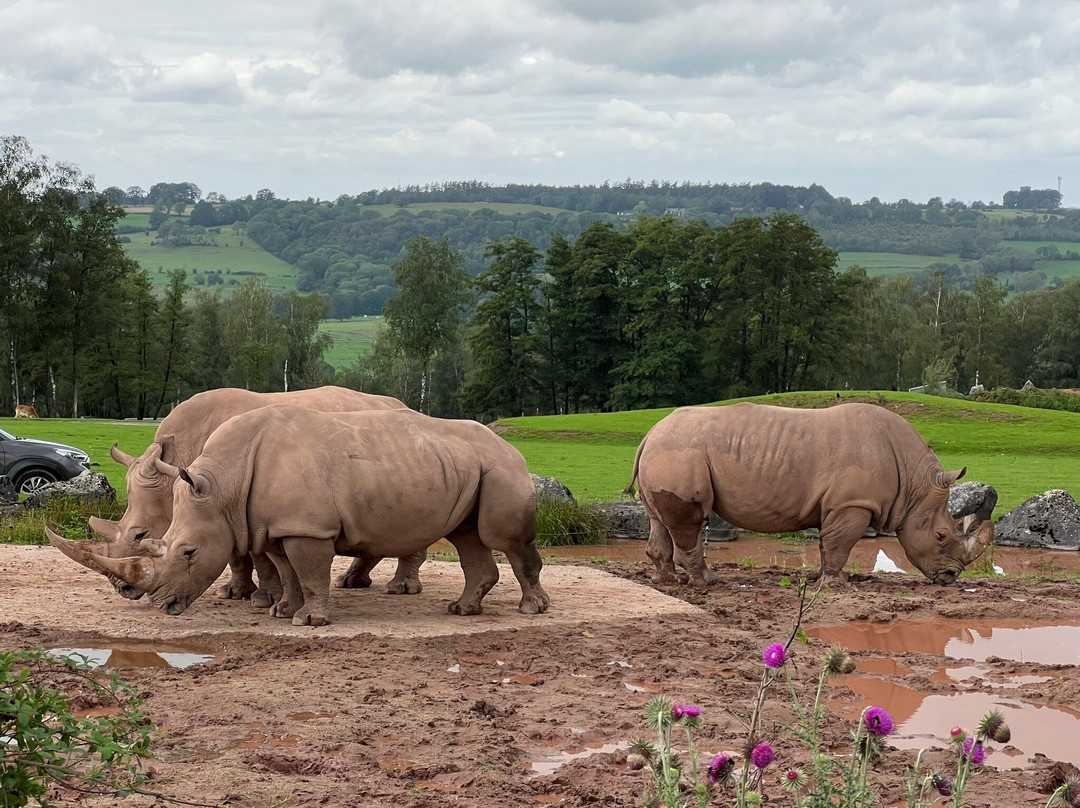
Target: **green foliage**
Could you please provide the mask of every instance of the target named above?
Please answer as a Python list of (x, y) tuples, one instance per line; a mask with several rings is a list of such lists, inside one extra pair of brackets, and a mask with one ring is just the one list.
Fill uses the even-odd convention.
[(0, 517), (0, 543), (27, 545), (48, 544), (44, 529), (47, 525), (62, 536), (74, 540), (99, 539), (88, 527), (87, 520), (90, 515), (108, 519), (119, 519), (124, 511), (124, 506), (116, 502), (105, 501), (89, 502), (79, 498), (51, 498), (41, 507), (23, 510), (16, 515)]
[[(55, 787), (81, 794), (97, 794), (125, 797), (137, 792), (146, 779), (139, 768), (141, 759), (150, 757), (149, 743), (152, 726), (132, 688), (113, 675), (106, 677), (90, 673), (81, 663), (69, 658), (56, 658), (42, 651), (0, 652), (0, 742), (4, 749), (0, 762), (0, 790), (5, 808), (18, 808), (32, 803), (50, 808), (49, 792)], [(109, 714), (82, 718), (71, 709), (74, 703), (110, 707)]]
[(605, 517), (596, 509), (579, 503), (563, 501), (540, 495), (537, 502), (537, 546), (593, 545), (606, 543), (608, 527)]

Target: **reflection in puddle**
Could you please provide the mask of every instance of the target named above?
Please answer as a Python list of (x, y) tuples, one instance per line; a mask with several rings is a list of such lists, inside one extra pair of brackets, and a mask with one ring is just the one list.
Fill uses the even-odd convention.
[(581, 748), (568, 750), (549, 756), (541, 761), (534, 761), (531, 765), (531, 771), (527, 779), (543, 776), (551, 775), (564, 765), (574, 760), (590, 757), (597, 754), (608, 753), (629, 748), (630, 744), (624, 740), (616, 743), (610, 743), (594, 746), (589, 744)]
[(947, 695), (922, 693), (896, 683), (870, 678), (847, 677), (844, 683), (860, 697), (854, 701), (834, 700), (829, 707), (852, 722), (858, 721), (863, 709), (871, 704), (883, 707), (892, 715), (897, 725), (896, 733), (889, 737), (889, 744), (902, 749), (919, 749), (931, 746), (948, 747), (950, 728), (959, 725), (971, 732), (990, 709), (1000, 710), (1012, 732), (1011, 742), (1006, 748), (992, 743), (988, 749), (987, 763), (998, 768), (1023, 768), (1037, 751), (1053, 759), (1080, 765), (1080, 746), (1075, 742), (1080, 735), (1080, 712), (1064, 706), (1038, 705), (987, 693), (965, 692)]
[(180, 645), (145, 645), (130, 643), (117, 643), (108, 648), (57, 648), (49, 649), (49, 653), (55, 656), (77, 658), (91, 668), (107, 667), (112, 668), (136, 668), (151, 667), (184, 669), (196, 664), (208, 662), (214, 659), (214, 654), (193, 653), (191, 649)]
[(898, 621), (886, 624), (854, 623), (840, 625), (808, 627), (806, 633), (831, 645), (839, 645), (850, 651), (885, 651), (899, 653), (908, 651), (960, 659), (986, 660), (990, 656), (1036, 664), (1080, 664), (1080, 625), (1045, 625), (1033, 621), (980, 619), (942, 619), (930, 621)]

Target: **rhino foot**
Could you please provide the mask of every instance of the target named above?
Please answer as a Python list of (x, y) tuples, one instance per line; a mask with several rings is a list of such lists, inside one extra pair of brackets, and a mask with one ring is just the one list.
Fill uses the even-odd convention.
[(546, 595), (542, 597), (538, 595), (530, 595), (522, 598), (519, 604), (519, 611), (525, 614), (539, 614), (545, 612), (550, 604), (550, 599)]
[(294, 606), (287, 600), (283, 598), (269, 607), (269, 613), (270, 617), (285, 618), (293, 617), (301, 607)]
[(272, 590), (256, 589), (251, 596), (251, 603), (253, 608), (258, 609), (267, 609), (277, 602), (281, 600), (282, 596), (280, 592), (276, 592)]
[(418, 577), (407, 577), (399, 579), (395, 577), (387, 585), (387, 594), (417, 594), (422, 592), (423, 587)]
[(474, 615), (481, 614), (483, 610), (480, 603), (465, 604), (460, 600), (448, 604), (447, 611), (449, 614), (464, 615)]
[(659, 585), (673, 585), (685, 583), (687, 579), (685, 575), (679, 575), (663, 570), (658, 570), (653, 573), (652, 582)]
[(338, 576), (334, 579), (334, 587), (346, 589), (358, 589), (371, 587), (372, 581), (371, 577), (365, 572), (354, 572), (350, 570)]
[(258, 591), (256, 586), (250, 578), (246, 580), (234, 578), (219, 589), (215, 596), (221, 599), (233, 599), (242, 600), (250, 598)]
[(328, 625), (331, 622), (326, 614), (318, 613), (311, 613), (313, 612), (306, 606), (297, 611), (292, 617), (292, 624), (298, 626), (308, 625), (315, 627)]

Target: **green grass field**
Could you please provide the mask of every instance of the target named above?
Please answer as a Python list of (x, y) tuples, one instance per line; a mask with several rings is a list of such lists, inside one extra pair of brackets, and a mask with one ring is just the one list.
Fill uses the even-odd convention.
[(444, 202), (440, 203), (416, 203), (410, 204), (403, 208), (396, 205), (388, 204), (367, 205), (362, 208), (366, 211), (374, 211), (383, 216), (391, 216), (403, 210), (414, 214), (427, 211), (456, 210), (470, 212), (488, 209), (504, 215), (510, 215), (539, 212), (553, 215), (561, 213), (570, 212), (565, 209), (530, 204), (514, 203), (461, 202)]
[[(1037, 493), (1061, 487), (1080, 497), (1080, 414), (899, 393), (883, 393), (932, 445), (946, 468), (968, 467), (967, 478), (992, 484), (999, 492), (998, 516)], [(533, 472), (557, 477), (584, 500), (600, 501), (617, 498), (630, 479), (636, 446), (647, 430), (671, 409), (660, 409), (614, 413), (503, 419), (499, 423), (503, 436), (523, 452)], [(835, 399), (834, 391), (761, 397), (748, 400), (792, 406), (823, 406)]]
[(912, 255), (893, 253), (859, 252), (842, 252), (839, 257), (838, 270), (843, 271), (853, 264), (857, 264), (865, 268), (870, 277), (920, 273), (935, 263), (958, 264), (962, 265), (970, 262), (961, 260), (957, 254), (941, 256)]
[[(998, 517), (1033, 495), (1058, 487), (1080, 497), (1080, 414), (901, 393), (882, 393), (892, 408), (899, 410), (934, 447), (946, 469), (968, 468), (967, 478), (992, 484), (999, 492)], [(630, 479), (635, 451), (641, 438), (670, 408), (615, 413), (511, 418), (499, 421), (499, 433), (522, 452), (534, 473), (560, 478), (581, 501), (617, 500)], [(82, 448), (90, 454), (95, 470), (104, 472), (121, 497), (126, 497), (125, 469), (111, 460), (107, 449), (116, 441), (125, 452), (138, 456), (151, 441), (157, 424), (95, 420), (40, 419), (36, 421), (0, 419), (0, 428), (17, 435), (61, 441)], [(748, 400), (792, 406), (825, 406), (836, 398), (834, 391), (760, 397)], [(877, 394), (858, 397), (845, 393), (851, 399), (876, 400)]]
[(355, 363), (358, 356), (371, 354), (376, 335), (383, 322), (382, 316), (366, 316), (340, 321), (336, 320), (324, 321), (319, 325), (319, 332), (333, 336), (334, 344), (323, 355), (324, 360), (336, 369), (341, 370)]

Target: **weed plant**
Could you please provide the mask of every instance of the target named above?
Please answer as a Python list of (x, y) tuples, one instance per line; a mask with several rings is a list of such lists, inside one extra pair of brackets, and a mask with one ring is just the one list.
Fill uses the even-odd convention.
[(49, 543), (43, 529), (47, 525), (63, 537), (74, 540), (95, 539), (100, 538), (88, 528), (89, 515), (109, 519), (120, 519), (125, 507), (114, 501), (101, 500), (92, 502), (66, 497), (51, 499), (41, 507), (23, 509), (13, 515), (0, 517), (0, 543), (38, 545)]
[(542, 546), (595, 545), (605, 543), (608, 532), (608, 524), (604, 515), (595, 508), (574, 502), (562, 501), (540, 495), (537, 502), (537, 545)]

